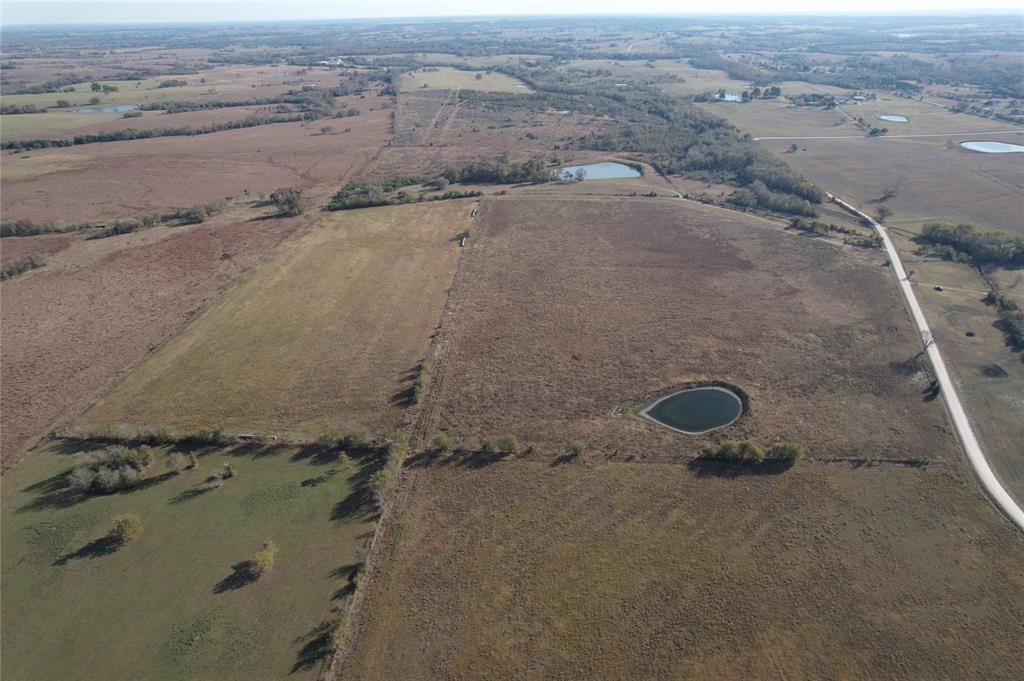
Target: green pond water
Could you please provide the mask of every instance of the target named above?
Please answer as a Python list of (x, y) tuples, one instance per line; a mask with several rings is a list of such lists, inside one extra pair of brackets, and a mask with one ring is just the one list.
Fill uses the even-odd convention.
[(733, 392), (721, 387), (704, 387), (684, 390), (659, 399), (640, 412), (641, 415), (669, 427), (686, 433), (697, 434), (723, 427), (734, 422), (742, 414), (742, 403), (739, 397)]

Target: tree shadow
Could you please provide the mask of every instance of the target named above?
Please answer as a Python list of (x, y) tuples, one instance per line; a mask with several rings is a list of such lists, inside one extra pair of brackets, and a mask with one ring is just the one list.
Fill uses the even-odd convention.
[(171, 499), (169, 503), (174, 504), (181, 504), (199, 497), (217, 488), (206, 483), (201, 483), (200, 485), (181, 492)]
[(305, 643), (297, 654), (297, 658), (291, 668), (291, 674), (312, 670), (317, 664), (327, 659), (333, 651), (331, 637), (334, 621), (326, 620), (319, 624), (306, 634), (296, 639), (295, 643)]
[(416, 365), (402, 372), (399, 376), (399, 381), (402, 387), (391, 395), (390, 402), (393, 406), (404, 407), (410, 407), (416, 403), (416, 383), (425, 368), (422, 361)]
[(301, 481), (300, 486), (303, 487), (315, 487), (326, 482), (331, 478), (340, 473), (340, 469), (332, 468), (327, 471), (323, 474), (312, 477)]
[(764, 461), (759, 463), (751, 462), (734, 462), (702, 456), (689, 461), (687, 466), (700, 477), (710, 476), (714, 477), (733, 478), (745, 476), (760, 476), (777, 475), (785, 472), (792, 468), (795, 462), (788, 460), (780, 460)]
[(96, 492), (86, 493), (68, 488), (59, 484), (70, 474), (70, 470), (61, 474), (36, 483), (25, 490), (35, 487), (42, 492), (39, 496), (16, 509), (16, 513), (21, 513), (52, 509), (61, 509), (68, 508), (94, 497), (128, 494), (147, 489), (157, 485), (176, 475), (175, 471), (170, 471), (154, 476), (140, 479), (135, 485), (105, 493)]
[(342, 448), (336, 445), (327, 445), (314, 443), (303, 446), (292, 455), (291, 461), (295, 462), (304, 461), (312, 465), (326, 465), (338, 462), (338, 458), (342, 451)]
[(102, 557), (110, 554), (120, 548), (120, 544), (112, 534), (109, 534), (92, 541), (73, 552), (69, 553), (54, 561), (53, 565), (58, 566), (62, 566), (73, 560), (90, 558), (90, 559)]
[(360, 518), (368, 521), (375, 520), (379, 517), (380, 511), (370, 484), (372, 477), (387, 464), (388, 458), (387, 451), (383, 448), (366, 447), (359, 450), (349, 452), (350, 457), (357, 467), (357, 471), (351, 478), (352, 490), (345, 498), (337, 503), (332, 510), (330, 517), (332, 521), (340, 521), (355, 518)]
[(338, 579), (345, 578), (345, 584), (334, 593), (331, 600), (343, 600), (355, 592), (357, 584), (357, 579), (366, 564), (362, 561), (353, 563), (347, 564), (335, 569), (330, 572), (330, 577)]
[(570, 463), (578, 458), (577, 454), (570, 452), (561, 455), (552, 460), (549, 465), (551, 467), (558, 467), (558, 466)]
[(258, 580), (258, 576), (254, 569), (254, 563), (250, 560), (244, 560), (232, 566), (232, 573), (224, 578), (214, 586), (213, 593), (217, 594), (224, 593), (242, 588)]

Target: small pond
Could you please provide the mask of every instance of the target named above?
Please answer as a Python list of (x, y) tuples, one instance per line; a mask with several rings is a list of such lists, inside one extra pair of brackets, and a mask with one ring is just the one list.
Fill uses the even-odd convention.
[(906, 117), (901, 115), (895, 115), (888, 114), (884, 115), (879, 115), (878, 118), (885, 121), (899, 123), (906, 123), (910, 120)]
[(972, 141), (968, 142), (961, 142), (960, 146), (967, 149), (984, 153), (1017, 153), (1024, 152), (1024, 146), (1014, 144), (992, 141)]
[(699, 434), (726, 426), (737, 420), (743, 411), (742, 401), (736, 394), (725, 388), (712, 386), (683, 390), (658, 399), (639, 412), (641, 416), (678, 431), (689, 434)]
[(86, 113), (122, 113), (134, 110), (139, 107), (135, 104), (123, 104), (121, 105), (116, 105), (97, 107), (88, 107), (77, 109), (77, 112)]
[(743, 101), (741, 95), (732, 93), (726, 93), (718, 95), (718, 99), (722, 101), (739, 102)]
[(553, 172), (556, 176), (560, 177), (566, 174), (574, 174), (577, 170), (581, 169), (585, 172), (584, 180), (599, 179), (636, 178), (643, 176), (640, 172), (632, 167), (621, 163), (613, 162), (601, 162), (591, 164), (574, 166), (562, 167)]

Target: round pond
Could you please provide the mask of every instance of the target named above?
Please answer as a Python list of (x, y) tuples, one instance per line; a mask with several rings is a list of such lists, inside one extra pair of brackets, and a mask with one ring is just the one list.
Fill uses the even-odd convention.
[(631, 166), (615, 162), (601, 162), (592, 164), (563, 167), (552, 172), (558, 177), (575, 174), (577, 170), (584, 170), (584, 180), (595, 179), (637, 178), (643, 176), (638, 170)]
[(729, 425), (737, 420), (743, 411), (742, 401), (734, 392), (722, 387), (711, 386), (697, 388), (685, 389), (657, 399), (639, 412), (641, 416), (677, 431), (688, 434), (700, 434)]
[(882, 120), (890, 122), (902, 123), (906, 123), (910, 120), (907, 117), (899, 115), (886, 114), (877, 116)]
[(990, 141), (971, 141), (967, 142), (961, 142), (960, 146), (969, 150), (985, 153), (1019, 153), (1024, 152), (1024, 146), (1002, 142)]

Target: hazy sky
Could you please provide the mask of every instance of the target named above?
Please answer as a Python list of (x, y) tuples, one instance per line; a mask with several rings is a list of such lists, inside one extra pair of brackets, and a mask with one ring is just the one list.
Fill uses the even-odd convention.
[(1001, 9), (1023, 14), (1021, 2), (1012, 0), (908, 0), (774, 0), (770, 3), (753, 0), (717, 0), (713, 2), (688, 0), (420, 0), (300, 0), (296, 2), (284, 2), (280, 0), (250, 0), (246, 2), (143, 0), (112, 2), (88, 0), (68, 0), (60, 2), (45, 0), (0, 0), (0, 21), (5, 25), (33, 23), (122, 23), (283, 20), (476, 15), (571, 14), (624, 14), (751, 13), (764, 14), (770, 12), (829, 13), (846, 12), (869, 13), (897, 12), (920, 13), (970, 8), (978, 12), (978, 5), (990, 9)]

